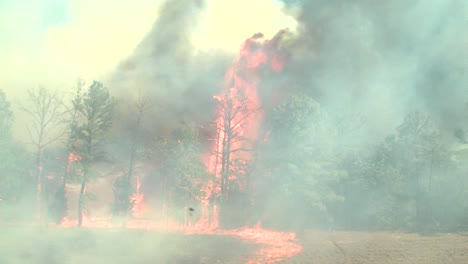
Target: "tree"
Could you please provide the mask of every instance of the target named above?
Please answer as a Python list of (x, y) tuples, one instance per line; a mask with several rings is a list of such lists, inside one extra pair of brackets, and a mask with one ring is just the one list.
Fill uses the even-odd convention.
[(440, 224), (441, 220), (436, 204), (440, 204), (450, 195), (440, 193), (442, 186), (456, 189), (452, 177), (457, 174), (452, 170), (454, 164), (450, 161), (446, 143), (440, 130), (431, 116), (423, 112), (412, 112), (407, 115), (402, 123), (397, 129), (396, 134), (388, 136), (383, 144), (378, 146), (369, 160), (365, 170), (360, 173), (365, 176), (364, 181), (370, 193), (367, 210), (374, 226), (381, 228), (402, 228), (411, 230), (422, 231), (434, 228)]
[(13, 119), (13, 113), (11, 110), (11, 106), (4, 92), (0, 89), (0, 170), (1, 174), (0, 179), (0, 203), (14, 203), (20, 199), (29, 188), (27, 188), (28, 180), (27, 175), (27, 171), (29, 164), (29, 158), (26, 152), (13, 138), (11, 134), (11, 127)]
[(70, 101), (70, 105), (64, 103), (64, 108), (66, 108), (64, 119), (64, 123), (66, 126), (65, 133), (65, 150), (62, 182), (60, 187), (56, 191), (51, 210), (56, 223), (59, 224), (66, 215), (67, 214), (67, 210), (66, 187), (69, 180), (71, 166), (81, 158), (74, 152), (74, 145), (77, 140), (79, 130), (76, 130), (80, 116), (80, 111), (83, 98), (82, 89), (85, 84), (83, 80), (78, 80), (75, 90)]
[(10, 132), (13, 116), (10, 103), (7, 99), (5, 94), (2, 89), (1, 91), (0, 89), (0, 139), (9, 139), (11, 136)]
[[(335, 146), (336, 138), (336, 131), (326, 114), (314, 100), (306, 95), (300, 94), (291, 96), (288, 100), (274, 109), (272, 114), (267, 119), (270, 132), (269, 136), (261, 146), (258, 155), (258, 160), (255, 173), (261, 174), (262, 186), (267, 186), (256, 196), (271, 197), (262, 205), (267, 208), (268, 216), (264, 222), (276, 222), (283, 220), (295, 226), (316, 220), (316, 224), (329, 223), (333, 220), (328, 208), (331, 203), (344, 199), (336, 193), (334, 185), (346, 176), (346, 172), (339, 166), (339, 156)], [(292, 224), (290, 219), (281, 219), (281, 215), (289, 215), (290, 212), (280, 210), (292, 210), (296, 212), (303, 212), (303, 216), (297, 215)]]
[(114, 104), (113, 100), (108, 90), (101, 82), (93, 81), (84, 95), (79, 106), (79, 115), (76, 124), (73, 125), (72, 133), (77, 136), (72, 148), (73, 151), (79, 154), (81, 158), (80, 162), (82, 165), (82, 175), (81, 184), (78, 202), (78, 225), (82, 227), (83, 214), (83, 210), (85, 206), (86, 198), (86, 186), (89, 180), (91, 167), (93, 163), (103, 158), (103, 145), (106, 140), (106, 134), (112, 123), (112, 116)]
[(59, 140), (64, 134), (61, 126), (63, 123), (62, 117), (64, 113), (61, 98), (54, 92), (52, 92), (43, 87), (38, 87), (38, 88), (28, 90), (28, 99), (30, 106), (21, 106), (22, 110), (30, 116), (31, 120), (28, 130), (31, 142), (34, 146), (36, 152), (35, 156), (36, 160), (37, 204), (38, 216), (40, 220), (42, 220), (43, 208), (43, 196), (42, 191), (43, 175), (44, 149), (51, 144)]
[(242, 153), (251, 152), (254, 144), (254, 139), (249, 140), (249, 136), (245, 134), (253, 132), (248, 130), (251, 123), (252, 119), (259, 110), (255, 106), (252, 101), (249, 100), (246, 95), (236, 90), (226, 90), (222, 96), (215, 97), (218, 101), (218, 112), (216, 142), (214, 172), (220, 176), (220, 195), (222, 200), (227, 201), (229, 194), (229, 178), (234, 174), (240, 173), (233, 170), (241, 166), (233, 166), (242, 162)]
[[(199, 141), (198, 130), (194, 123), (188, 123), (176, 130), (174, 134), (174, 139), (168, 142), (165, 153), (165, 164), (163, 173), (169, 177), (164, 178), (169, 182), (165, 183), (173, 188), (169, 191), (173, 194), (171, 203), (188, 207), (192, 207), (195, 200), (202, 201), (204, 195), (202, 187), (205, 186), (210, 176), (200, 158), (202, 151), (202, 147)], [(169, 200), (166, 193), (166, 201)]]
[[(132, 194), (137, 188), (134, 179), (134, 174), (135, 164), (138, 157), (137, 153), (141, 146), (141, 142), (139, 140), (141, 131), (143, 124), (143, 119), (145, 114), (152, 106), (145, 95), (141, 92), (131, 106), (131, 111), (132, 118), (131, 122), (126, 122), (129, 126), (129, 136), (123, 138), (129, 141), (129, 146), (128, 167), (124, 177), (118, 178), (114, 185), (114, 194), (115, 198), (114, 205), (114, 215), (118, 215), (123, 213), (125, 217), (124, 226), (125, 228), (126, 222), (132, 211), (132, 200), (131, 202)], [(136, 182), (140, 181), (138, 178)]]

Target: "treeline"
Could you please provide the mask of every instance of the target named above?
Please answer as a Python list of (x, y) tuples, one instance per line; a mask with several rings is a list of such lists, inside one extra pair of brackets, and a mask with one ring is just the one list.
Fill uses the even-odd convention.
[[(112, 98), (107, 88), (100, 82), (94, 82), (87, 86), (80, 82), (71, 97), (63, 97), (44, 88), (32, 89), (22, 109), (31, 116), (29, 131), (33, 148), (17, 143), (11, 135), (13, 116), (6, 94), (0, 93), (0, 172), (0, 195), (2, 206), (16, 204), (35, 196), (39, 212), (31, 211), (31, 215), (38, 215), (42, 221), (60, 222), (67, 213), (66, 183), (80, 184), (80, 190), (77, 215), (81, 220), (88, 200), (94, 197), (85, 187), (96, 177), (119, 177), (113, 183), (114, 201), (110, 206), (113, 216), (125, 219), (131, 218), (132, 194), (136, 191), (135, 170), (145, 174), (142, 188), (170, 208), (181, 208), (195, 205), (210, 192), (210, 205), (218, 205), (222, 227), (232, 227), (260, 222), (267, 227), (298, 229), (314, 227), (354, 229), (428, 231), (432, 232), (461, 230), (468, 227), (468, 147), (464, 140), (465, 130), (459, 130), (455, 135), (445, 132), (429, 114), (422, 112), (409, 113), (400, 125), (378, 144), (356, 147), (347, 145), (347, 130), (318, 103), (307, 94), (293, 94), (270, 111), (263, 113), (263, 119), (258, 138), (252, 141), (239, 136), (235, 129), (257, 121), (250, 118), (246, 98), (236, 99), (242, 103), (230, 104), (232, 97), (218, 102), (224, 116), (223, 126), (209, 136), (200, 133), (206, 129), (195, 122), (183, 124), (164, 134), (151, 130), (152, 126), (146, 126), (147, 118), (156, 113), (163, 114), (163, 109), (154, 110), (155, 104), (145, 96), (120, 100)], [(220, 178), (210, 171), (202, 160), (206, 154), (219, 156)], [(221, 148), (209, 148), (220, 134), (224, 134)], [(348, 122), (359, 128), (360, 118), (349, 118)], [(249, 148), (236, 147), (235, 143), (245, 141)], [(47, 176), (51, 174), (56, 176), (52, 182)]]

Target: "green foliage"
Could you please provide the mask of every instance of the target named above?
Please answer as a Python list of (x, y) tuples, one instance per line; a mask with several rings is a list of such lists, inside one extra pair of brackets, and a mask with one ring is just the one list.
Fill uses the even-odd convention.
[[(459, 201), (461, 197), (453, 197), (454, 193), (459, 195), (461, 190), (455, 178), (454, 164), (449, 158), (449, 151), (443, 137), (436, 124), (426, 113), (416, 112), (408, 115), (397, 129), (397, 133), (387, 138), (385, 142), (377, 147), (371, 156), (354, 176), (362, 177), (360, 190), (369, 193), (369, 200), (365, 203), (368, 209), (367, 213), (373, 225), (377, 228), (400, 228), (414, 230), (422, 230), (438, 228), (441, 222), (447, 220), (441, 213), (444, 207), (452, 207), (448, 200), (448, 196)], [(453, 192), (446, 192), (451, 188)]]
[(1, 139), (5, 139), (6, 137), (10, 137), (10, 132), (13, 116), (10, 105), (10, 103), (7, 99), (5, 94), (1, 89), (0, 92), (0, 137)]
[(78, 115), (70, 121), (71, 129), (71, 133), (70, 150), (79, 155), (81, 159), (79, 162), (82, 166), (83, 172), (81, 182), (81, 188), (78, 201), (78, 214), (79, 218), (78, 223), (82, 225), (82, 213), (86, 208), (86, 202), (89, 198), (85, 190), (86, 185), (90, 176), (99, 173), (91, 173), (91, 166), (98, 161), (103, 161), (106, 157), (104, 150), (104, 145), (108, 131), (111, 127), (114, 104), (114, 100), (110, 95), (108, 90), (101, 82), (93, 81), (84, 95), (80, 96), (80, 89), (79, 87), (73, 101), (75, 113)]
[(165, 164), (163, 169), (165, 174), (168, 175), (170, 183), (174, 187), (173, 191), (180, 194), (185, 194), (178, 197), (184, 197), (184, 200), (179, 202), (186, 203), (203, 195), (204, 195), (201, 190), (202, 185), (206, 183), (206, 181), (209, 177), (205, 166), (200, 159), (202, 152), (202, 148), (199, 140), (197, 128), (194, 124), (187, 124), (175, 131), (175, 139), (165, 144), (164, 156)]
[(302, 209), (322, 215), (331, 220), (327, 207), (332, 203), (344, 199), (334, 189), (334, 185), (341, 179), (346, 177), (346, 172), (337, 166), (338, 157), (334, 146), (336, 131), (327, 116), (321, 109), (318, 103), (308, 96), (302, 95), (294, 95), (286, 102), (275, 109), (270, 120), (271, 135), (268, 142), (264, 144), (260, 153), (260, 164), (263, 172), (269, 171), (272, 177), (273, 195), (279, 198), (284, 202), (297, 205), (301, 204)]
[(28, 176), (28, 169), (32, 163), (30, 157), (24, 149), (18, 144), (13, 141), (0, 140), (0, 197), (1, 201), (12, 201), (10, 202), (18, 201), (21, 197), (25, 195), (27, 191), (33, 188), (26, 188), (32, 185), (31, 180)]
[(80, 154), (82, 163), (87, 164), (102, 159), (104, 155), (102, 148), (106, 138), (105, 137), (112, 123), (112, 118), (114, 103), (112, 98), (109, 93), (108, 89), (100, 82), (94, 81), (89, 87), (87, 92), (83, 96), (81, 100), (78, 99), (76, 107), (79, 113), (77, 120), (73, 123), (72, 134), (76, 136), (76, 140), (74, 143), (73, 150)]
[(10, 133), (13, 116), (12, 112), (10, 108), (10, 104), (4, 93), (0, 89), (0, 200), (14, 202), (21, 198), (29, 188), (24, 188), (29, 185), (28, 172), (27, 170), (31, 161), (25, 150), (16, 142), (12, 138)]

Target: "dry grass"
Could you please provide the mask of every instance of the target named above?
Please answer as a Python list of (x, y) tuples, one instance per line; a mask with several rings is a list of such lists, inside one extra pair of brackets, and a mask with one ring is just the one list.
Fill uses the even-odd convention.
[(60, 228), (2, 227), (0, 231), (0, 264), (7, 264), (133, 264), (178, 263), (244, 263), (257, 248), (251, 244), (247, 244), (233, 237), (224, 236), (188, 235), (140, 230), (129, 230)]
[[(4, 226), (0, 228), (0, 264), (7, 264), (125, 264), (188, 263), (245, 263), (255, 257), (258, 263), (267, 263), (257, 254), (264, 246), (247, 241), (241, 241), (232, 236), (210, 235), (188, 235), (139, 230), (105, 229), (48, 228)], [(360, 264), (374, 263), (435, 264), (468, 263), (468, 234), (440, 234), (432, 236), (422, 236), (414, 234), (382, 232), (336, 232), (308, 231), (299, 237), (299, 242), (303, 247), (303, 252), (281, 263)]]

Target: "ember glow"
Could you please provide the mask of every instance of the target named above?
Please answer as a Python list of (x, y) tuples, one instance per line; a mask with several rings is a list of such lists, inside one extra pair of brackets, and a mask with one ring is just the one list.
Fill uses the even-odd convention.
[(136, 180), (137, 181), (136, 186), (136, 190), (135, 194), (133, 194), (130, 201), (132, 206), (131, 210), (132, 212), (132, 216), (135, 218), (142, 218), (145, 216), (146, 210), (144, 200), (144, 193), (140, 192), (141, 184), (139, 177), (137, 177)]
[[(250, 151), (258, 138), (257, 132), (262, 120), (261, 103), (258, 96), (257, 85), (260, 80), (260, 71), (268, 69), (278, 74), (283, 69), (284, 57), (278, 50), (279, 41), (288, 31), (282, 30), (271, 40), (265, 40), (263, 35), (259, 33), (246, 40), (238, 56), (229, 70), (225, 73), (225, 84), (221, 94), (214, 97), (218, 102), (216, 125), (216, 135), (207, 164), (208, 171), (216, 176), (215, 180), (210, 182), (204, 189), (206, 196), (203, 200), (204, 206), (210, 206), (210, 200), (213, 201), (215, 197), (228, 192), (227, 188), (233, 181), (237, 182), (238, 190), (243, 190), (245, 180), (230, 173), (234, 170), (232, 161), (244, 162), (251, 158)], [(213, 222), (218, 223), (217, 210), (213, 210)]]
[[(233, 230), (226, 230), (220, 229), (219, 214), (219, 205), (215, 202), (224, 193), (229, 193), (227, 187), (234, 183), (240, 191), (244, 191), (245, 181), (241, 176), (231, 174), (233, 161), (246, 161), (251, 158), (249, 150), (257, 140), (259, 126), (263, 120), (262, 109), (262, 103), (258, 96), (257, 86), (261, 79), (261, 71), (267, 69), (276, 74), (281, 72), (284, 66), (284, 57), (278, 50), (278, 40), (288, 31), (281, 31), (271, 40), (265, 40), (262, 34), (257, 34), (246, 40), (238, 56), (231, 67), (225, 74), (225, 84), (220, 95), (214, 97), (218, 102), (216, 125), (216, 136), (213, 141), (211, 151), (205, 156), (207, 171), (215, 177), (202, 186), (201, 192), (206, 195), (198, 197), (201, 207), (197, 221), (192, 222), (194, 209), (185, 214), (185, 220), (184, 225), (170, 218), (160, 221), (147, 218), (149, 214), (146, 207), (145, 197), (142, 191), (140, 178), (136, 176), (136, 192), (130, 197), (131, 209), (131, 217), (124, 227), (152, 230), (165, 230), (190, 234), (205, 234), (233, 236), (260, 244), (261, 248), (249, 263), (274, 263), (299, 253), (302, 248), (297, 242), (294, 233), (287, 233), (262, 229), (259, 222), (254, 228), (245, 227)], [(84, 214), (83, 221), (83, 227), (92, 228), (111, 228), (118, 227), (111, 223), (111, 219), (97, 219)], [(65, 218), (60, 225), (67, 227), (76, 225), (78, 221)], [(72, 162), (79, 161), (79, 157), (70, 152), (69, 167)], [(165, 211), (158, 214), (164, 215)]]
[(247, 262), (248, 264), (265, 263), (277, 263), (295, 255), (302, 251), (302, 246), (298, 244), (295, 233), (288, 233), (269, 230), (262, 229), (259, 224), (253, 228), (244, 228), (236, 230), (232, 230), (221, 232), (224, 234), (239, 237), (246, 240), (250, 240), (265, 246), (257, 252), (256, 259), (255, 258)]
[[(318, 251), (352, 263), (365, 255), (378, 262), (392, 263), (403, 254), (382, 254), (398, 248), (379, 248), (380, 261), (353, 240), (357, 232), (371, 237), (384, 230), (425, 234), (468, 231), (468, 142), (467, 39), (468, 1), (369, 1), (248, 0), (228, 1), (200, 0), (142, 0), (135, 6), (130, 1), (48, 0), (25, 6), (26, 0), (7, 1), (0, 4), (0, 34), (3, 45), (0, 85), (0, 224), (20, 226), (9, 233), (21, 244), (12, 246), (9, 237), (0, 248), (0, 263), (110, 263), (119, 262), (134, 263), (292, 263), (324, 262)], [(42, 242), (18, 236), (24, 225), (35, 225)], [(115, 253), (130, 251), (126, 260)], [(155, 261), (156, 255), (173, 261)], [(433, 238), (417, 236), (425, 243)], [(7, 254), (11, 246), (18, 252)]]

